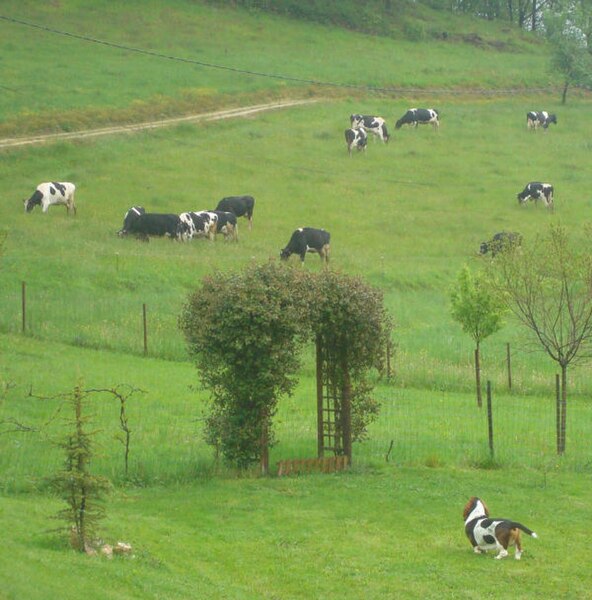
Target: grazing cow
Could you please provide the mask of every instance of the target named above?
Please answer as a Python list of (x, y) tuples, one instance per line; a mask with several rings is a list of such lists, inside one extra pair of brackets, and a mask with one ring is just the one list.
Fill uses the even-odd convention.
[(185, 241), (193, 239), (195, 237), (206, 237), (212, 241), (214, 241), (217, 229), (218, 217), (216, 213), (211, 211), (182, 212), (179, 216), (180, 221), (177, 230), (177, 237)]
[(125, 213), (122, 228), (118, 231), (118, 235), (122, 236), (126, 234), (129, 230), (131, 223), (137, 219), (141, 215), (145, 213), (144, 207), (137, 205), (132, 207)]
[(360, 151), (366, 150), (367, 144), (367, 133), (363, 127), (360, 127), (357, 129), (350, 128), (345, 130), (345, 138), (347, 145), (349, 155), (351, 156), (353, 147)]
[(242, 196), (231, 196), (221, 199), (215, 209), (217, 211), (231, 212), (238, 217), (245, 216), (248, 220), (250, 231), (252, 228), (252, 223), (255, 200), (252, 196), (246, 195)]
[(480, 254), (483, 255), (490, 253), (492, 257), (496, 255), (499, 252), (511, 247), (520, 246), (522, 241), (522, 237), (521, 234), (514, 232), (508, 232), (504, 231), (495, 234), (491, 240), (481, 243), (480, 250)]
[(546, 130), (551, 123), (557, 124), (557, 118), (555, 114), (550, 114), (545, 111), (529, 111), (527, 114), (527, 128), (536, 130), (537, 128), (541, 126)]
[(143, 241), (149, 242), (149, 236), (167, 236), (173, 239), (177, 239), (180, 220), (179, 216), (175, 214), (144, 213), (135, 216), (137, 217), (128, 221), (127, 228), (120, 230), (120, 235), (132, 234)]
[(286, 260), (293, 254), (298, 254), (303, 265), (306, 253), (309, 252), (317, 252), (324, 263), (327, 264), (329, 260), (330, 242), (330, 233), (322, 229), (317, 229), (308, 227), (304, 227), (294, 231), (287, 246), (279, 253), (282, 260)]
[(395, 128), (398, 129), (407, 124), (416, 127), (420, 124), (431, 124), (436, 131), (439, 127), (439, 112), (434, 109), (411, 108), (396, 122)]
[(379, 138), (385, 143), (387, 143), (390, 137), (387, 129), (385, 120), (382, 117), (357, 114), (352, 114), (350, 117), (351, 129), (357, 129), (362, 128), (372, 133)]
[(554, 189), (552, 185), (548, 183), (534, 182), (530, 182), (525, 187), (523, 191), (516, 195), (520, 205), (523, 204), (528, 200), (535, 200), (535, 205), (541, 199), (547, 208), (553, 209), (554, 205), (553, 199)]
[(236, 215), (232, 212), (218, 211), (209, 211), (215, 213), (217, 216), (217, 222), (216, 233), (223, 233), (225, 240), (238, 241), (238, 224)]
[(36, 205), (41, 205), (43, 213), (47, 213), (50, 205), (65, 205), (69, 214), (72, 210), (76, 215), (76, 207), (74, 199), (75, 185), (69, 182), (46, 182), (38, 185), (34, 193), (29, 199), (24, 201), (25, 209), (26, 212), (31, 212)]

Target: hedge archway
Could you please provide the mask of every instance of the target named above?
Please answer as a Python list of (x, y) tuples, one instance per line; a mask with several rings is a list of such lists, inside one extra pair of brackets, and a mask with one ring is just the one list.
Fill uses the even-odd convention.
[[(312, 273), (271, 261), (265, 264), (252, 266), (239, 273), (218, 273), (204, 278), (199, 289), (190, 295), (180, 317), (180, 326), (187, 340), (189, 352), (196, 364), (202, 384), (211, 394), (211, 406), (206, 422), (206, 441), (220, 449), (226, 460), (242, 469), (259, 461), (263, 472), (268, 472), (268, 449), (274, 442), (273, 421), (279, 398), (285, 394), (291, 394), (297, 384), (296, 374), (300, 365), (300, 352), (304, 344), (313, 340), (322, 347), (331, 367), (331, 381), (350, 395), (350, 440), (363, 440), (368, 423), (378, 414), (378, 405), (372, 398), (368, 372), (382, 363), (391, 324), (383, 305), (382, 294), (358, 278), (329, 271)], [(346, 442), (339, 451), (352, 453)]]

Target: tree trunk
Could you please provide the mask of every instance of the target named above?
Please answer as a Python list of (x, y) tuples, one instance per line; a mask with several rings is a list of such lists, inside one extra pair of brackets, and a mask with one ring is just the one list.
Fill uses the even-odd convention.
[(534, 32), (536, 31), (536, 18), (537, 4), (537, 0), (532, 0), (532, 6), (531, 27), (531, 31)]
[(266, 411), (264, 410), (261, 416), (261, 447), (260, 466), (262, 475), (267, 475), (269, 471), (269, 437), (268, 433), (269, 421)]
[(561, 394), (560, 427), (561, 455), (565, 453), (566, 445), (566, 418), (567, 396), (567, 365), (561, 365)]
[(481, 408), (482, 406), (482, 394), (481, 390), (480, 367), (480, 356), (479, 345), (478, 343), (474, 353), (475, 365), (476, 386), (477, 400), (478, 407)]
[(566, 103), (566, 98), (569, 85), (569, 81), (567, 80), (566, 79), (564, 86), (562, 96), (562, 104), (565, 105)]

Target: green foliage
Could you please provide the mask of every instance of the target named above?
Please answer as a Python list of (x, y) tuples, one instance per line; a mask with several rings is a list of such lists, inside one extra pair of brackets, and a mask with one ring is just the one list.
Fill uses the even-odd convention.
[(576, 242), (565, 227), (555, 224), (549, 226), (546, 232), (525, 247), (501, 254), (489, 267), (491, 280), (504, 298), (513, 314), (535, 335), (533, 339), (558, 364), (566, 366), (589, 356), (589, 351), (592, 346), (592, 240), (589, 236)]
[(314, 301), (311, 305), (311, 328), (326, 348), (333, 363), (336, 367), (335, 382), (342, 386), (346, 377), (352, 380), (352, 438), (358, 441), (365, 437), (368, 425), (378, 415), (379, 405), (371, 396), (372, 387), (366, 378), (371, 368), (380, 369), (383, 365), (386, 346), (391, 330), (391, 321), (385, 309), (382, 292), (375, 288), (371, 287), (360, 278), (330, 271), (326, 271), (315, 278)]
[(298, 349), (306, 334), (306, 272), (294, 269), (286, 269), (272, 262), (263, 265), (252, 267), (239, 274), (217, 274), (205, 278), (200, 289), (191, 296), (181, 315), (180, 324), (188, 343), (190, 354), (195, 358), (203, 385), (211, 391), (213, 403), (212, 411), (207, 423), (207, 440), (212, 441), (218, 440), (225, 458), (243, 468), (259, 459), (262, 451), (262, 436), (266, 437), (267, 444), (272, 445), (273, 441), (268, 423), (275, 413), (278, 396), (291, 393), (296, 383), (294, 376), (299, 366)]
[(94, 539), (98, 522), (105, 517), (104, 506), (101, 502), (106, 492), (110, 490), (110, 484), (107, 479), (92, 474), (90, 468), (91, 460), (94, 454), (94, 440), (96, 432), (87, 430), (90, 418), (83, 414), (85, 393), (78, 385), (74, 390), (69, 399), (74, 415), (67, 423), (69, 430), (58, 444), (65, 456), (63, 469), (52, 480), (52, 487), (68, 506), (57, 514), (57, 518), (65, 521), (70, 528), (72, 546), (82, 552), (89, 550)]
[(592, 55), (587, 44), (587, 38), (572, 20), (572, 11), (560, 14), (554, 14), (548, 13), (545, 17), (545, 24), (547, 32), (547, 36), (551, 43), (552, 48), (551, 63), (552, 70), (560, 73), (564, 80), (562, 99), (564, 105), (566, 101), (568, 87), (576, 85), (591, 87), (592, 83)]
[(230, 275), (219, 274), (205, 278), (200, 289), (191, 296), (180, 317), (180, 325), (186, 337), (191, 355), (195, 358), (202, 383), (212, 393), (212, 409), (207, 420), (206, 441), (221, 449), (226, 459), (242, 468), (260, 459), (265, 446), (273, 443), (271, 424), (279, 396), (291, 393), (296, 383), (294, 376), (299, 366), (299, 350), (304, 341), (313, 337), (320, 338), (337, 370), (333, 381), (342, 389), (346, 377), (352, 388), (352, 437), (359, 440), (365, 436), (367, 426), (378, 412), (378, 405), (370, 396), (371, 387), (366, 378), (368, 370), (381, 364), (390, 328), (381, 293), (371, 288), (359, 278), (328, 272), (315, 275), (299, 269), (282, 267), (273, 261)]
[(501, 300), (494, 292), (485, 275), (481, 271), (474, 274), (470, 271), (469, 267), (465, 265), (458, 275), (457, 286), (452, 290), (450, 298), (451, 302), (451, 314), (454, 320), (459, 322), (464, 332), (470, 335), (478, 346), (483, 340), (499, 330), (503, 325), (502, 320), (504, 312), (504, 306)]

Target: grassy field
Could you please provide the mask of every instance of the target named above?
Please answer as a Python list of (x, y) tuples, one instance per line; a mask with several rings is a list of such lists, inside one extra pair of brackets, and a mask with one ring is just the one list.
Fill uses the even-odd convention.
[[(156, 598), (267, 599), (392, 598), (427, 599), (454, 598), (529, 599), (543, 596), (566, 600), (590, 598), (590, 572), (584, 557), (587, 540), (584, 524), (590, 521), (589, 479), (567, 473), (545, 476), (533, 471), (479, 471), (384, 467), (341, 475), (280, 479), (206, 479), (188, 486), (121, 489), (109, 503), (109, 519), (104, 528), (105, 539), (124, 540), (136, 545), (133, 559), (93, 560), (67, 549), (63, 539), (51, 532), (46, 515), (61, 508), (58, 502), (34, 495), (3, 497), (0, 523), (4, 532), (4, 560), (0, 562), (1, 597), (9, 599), (84, 598), (133, 599)], [(475, 555), (464, 535), (461, 511), (468, 497), (478, 492), (487, 501), (493, 513), (518, 519), (536, 531), (540, 539), (524, 538), (525, 554), (520, 562)]]
[[(0, 234), (6, 234), (0, 260), (0, 519), (5, 536), (0, 569), (0, 598), (203, 598), (534, 598), (588, 598), (591, 580), (581, 557), (587, 552), (586, 525), (590, 518), (592, 387), (588, 366), (570, 372), (566, 457), (558, 460), (554, 450), (554, 363), (533, 348), (527, 333), (511, 322), (483, 345), (483, 378), (494, 382), (495, 461), (490, 458), (484, 412), (475, 407), (471, 343), (449, 316), (448, 293), (463, 263), (477, 268), (479, 244), (501, 230), (521, 231), (527, 244), (551, 223), (562, 223), (576, 239), (585, 235), (590, 213), (590, 98), (580, 94), (561, 107), (555, 93), (494, 98), (446, 93), (391, 98), (343, 91), (336, 95), (267, 79), (252, 79), (79, 42), (0, 21), (0, 54), (6, 74), (0, 96), (0, 132), (22, 134), (181, 113), (284, 95), (317, 95), (315, 104), (243, 119), (6, 151), (1, 156)], [(362, 276), (381, 289), (395, 322), (394, 378), (375, 382), (383, 410), (364, 443), (354, 448), (354, 468), (348, 474), (280, 479), (237, 474), (214, 461), (201, 436), (207, 398), (188, 359), (176, 321), (184, 300), (205, 275), (277, 258), (294, 227), (323, 226), (332, 233), (332, 269)], [(414, 87), (459, 88), (543, 86), (550, 83), (544, 47), (486, 22), (455, 21), (458, 30), (507, 41), (513, 51), (484, 50), (460, 43), (398, 41), (281, 19), (258, 12), (243, 12), (175, 0), (164, 9), (152, 0), (115, 4), (69, 0), (46, 3), (5, 1), (1, 12), (61, 29), (169, 54), (302, 77)], [(116, 404), (105, 395), (95, 395), (91, 407), (100, 451), (92, 467), (118, 486), (108, 505), (104, 539), (131, 541), (136, 557), (129, 560), (93, 560), (71, 552), (50, 518), (61, 506), (49, 493), (45, 479), (61, 464), (56, 442), (67, 410), (55, 396), (80, 383), (89, 389), (128, 384), (143, 389), (128, 402), (132, 434), (129, 477), (125, 478)], [(222, 196), (251, 193), (257, 201), (252, 232), (241, 222), (239, 244), (153, 240), (148, 244), (117, 237), (126, 208), (138, 203), (157, 213), (212, 208)], [(521, 520), (540, 534), (540, 540), (527, 539), (522, 563), (473, 555), (462, 531), (461, 509), (470, 495), (484, 496), (493, 512)], [(313, 349), (307, 349), (294, 396), (280, 401), (272, 461), (316, 454)], [(370, 140), (367, 152), (348, 157), (342, 134), (353, 112), (383, 115), (394, 134), (388, 146)], [(77, 184), (78, 216), (69, 218), (61, 207), (24, 215), (22, 201), (45, 180), (71, 180)], [(409, 105), (435, 105), (443, 116), (440, 131), (392, 128)], [(530, 180), (552, 181), (556, 190), (556, 212), (517, 204), (516, 194)], [(560, 122), (546, 133), (526, 131), (525, 112), (534, 108), (558, 112)], [(506, 342), (512, 345), (513, 390), (506, 390)], [(27, 333), (21, 334), (21, 284), (26, 281)], [(142, 304), (148, 313), (148, 356), (143, 356)], [(308, 256), (304, 269), (321, 269), (317, 257)], [(64, 87), (61, 76), (77, 84)], [(436, 20), (430, 26), (453, 26)]]
[[(0, 53), (3, 58), (3, 80), (0, 97), (0, 135), (18, 135), (37, 130), (70, 130), (105, 123), (133, 121), (244, 103), (246, 97), (310, 93), (300, 83), (281, 78), (259, 77), (202, 66), (199, 62), (291, 78), (380, 87), (445, 88), (546, 88), (553, 82), (546, 68), (546, 52), (536, 37), (522, 35), (502, 25), (451, 17), (444, 11), (426, 11), (420, 26), (451, 33), (448, 43), (432, 39), (416, 42), (369, 36), (313, 24), (286, 20), (258, 11), (237, 11), (180, 0), (168, 1), (165, 9), (157, 0), (133, 0), (120, 4), (82, 0), (62, 0), (58, 3), (41, 3), (34, 0), (4, 0), (1, 15), (46, 27), (42, 31), (0, 19)], [(47, 30), (57, 30), (187, 61), (170, 60), (59, 35)], [(502, 42), (501, 49), (455, 41), (452, 34)], [(340, 93), (340, 88), (327, 87), (316, 93)]]

